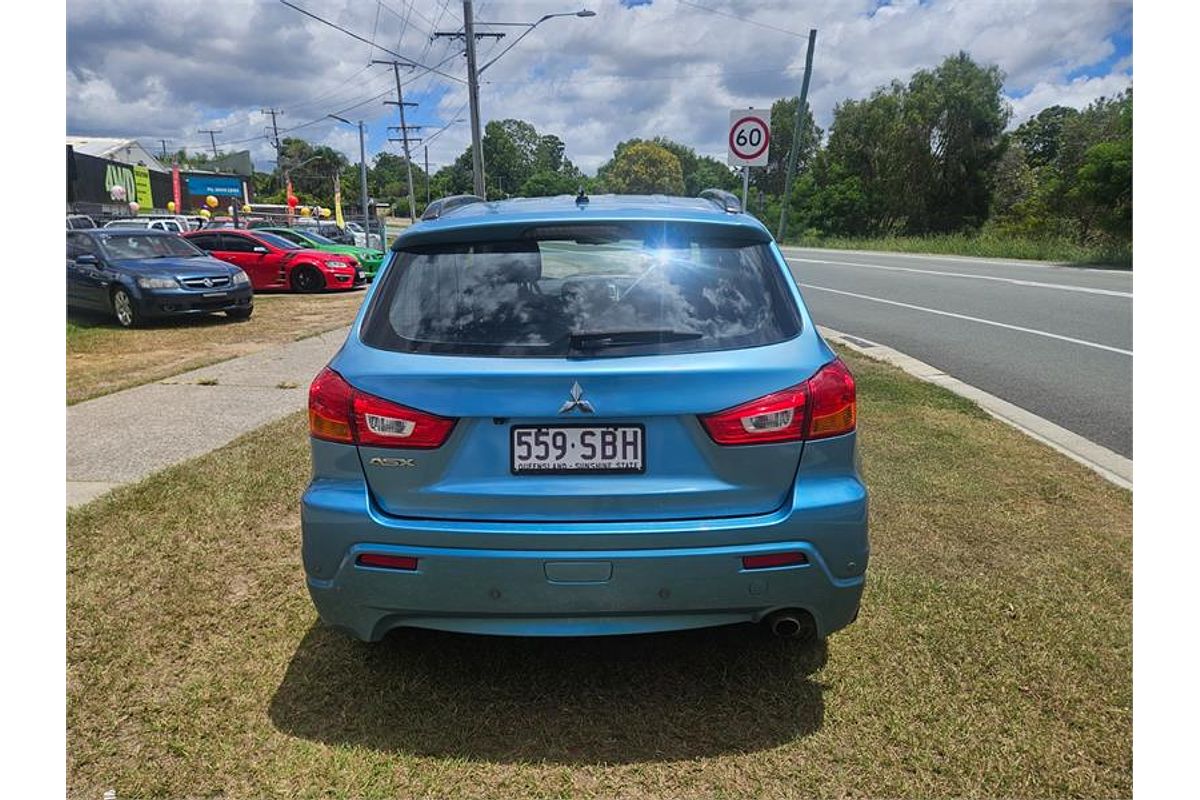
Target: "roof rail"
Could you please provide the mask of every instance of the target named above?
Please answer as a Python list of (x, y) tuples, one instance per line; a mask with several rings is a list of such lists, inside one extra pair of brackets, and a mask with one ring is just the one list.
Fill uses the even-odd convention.
[(742, 212), (742, 206), (738, 197), (734, 194), (730, 192), (716, 188), (710, 188), (704, 190), (700, 193), (699, 197), (710, 201), (717, 205), (723, 211), (734, 214)]
[(430, 203), (426, 208), (421, 218), (422, 221), (437, 219), (452, 210), (469, 204), (485, 202), (484, 198), (471, 194), (462, 194), (443, 197)]

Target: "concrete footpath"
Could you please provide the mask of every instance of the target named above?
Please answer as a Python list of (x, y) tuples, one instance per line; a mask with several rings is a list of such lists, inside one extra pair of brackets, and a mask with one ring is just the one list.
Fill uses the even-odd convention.
[(77, 507), (121, 485), (138, 481), (159, 470), (219, 448), (240, 435), (306, 407), (308, 384), (344, 342), (349, 328), (340, 329), (73, 405), (67, 408), (67, 507)]

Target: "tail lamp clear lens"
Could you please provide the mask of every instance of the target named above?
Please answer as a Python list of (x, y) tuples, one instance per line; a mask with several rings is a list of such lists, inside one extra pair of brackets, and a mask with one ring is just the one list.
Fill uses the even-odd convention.
[(451, 434), (457, 420), (409, 408), (355, 389), (336, 372), (326, 366), (310, 386), (309, 399), (310, 433), (314, 438), (363, 446), (433, 449), (441, 446)]
[(746, 445), (798, 441), (825, 438), (852, 432), (856, 426), (856, 390), (852, 375), (840, 360), (834, 360), (823, 367), (810, 379), (800, 384), (717, 413), (700, 417), (700, 421), (714, 441), (723, 445)]

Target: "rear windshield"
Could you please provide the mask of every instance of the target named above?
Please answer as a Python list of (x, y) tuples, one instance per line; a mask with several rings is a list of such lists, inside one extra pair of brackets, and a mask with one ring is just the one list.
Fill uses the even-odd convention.
[(638, 226), (576, 226), (533, 229), (517, 240), (417, 247), (398, 251), (394, 267), (386, 272), (363, 321), (363, 341), (370, 346), (397, 351), (471, 355), (535, 356), (606, 356), (701, 352), (769, 345), (794, 337), (801, 330), (798, 312), (767, 243), (725, 239), (702, 226), (684, 228), (657, 223)]

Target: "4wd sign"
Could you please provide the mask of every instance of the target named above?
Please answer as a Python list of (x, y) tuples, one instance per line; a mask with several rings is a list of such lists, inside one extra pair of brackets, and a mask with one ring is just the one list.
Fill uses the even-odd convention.
[(730, 112), (730, 123), (728, 133), (728, 165), (737, 167), (746, 166), (754, 167), (767, 165), (770, 139), (770, 110), (735, 109)]

